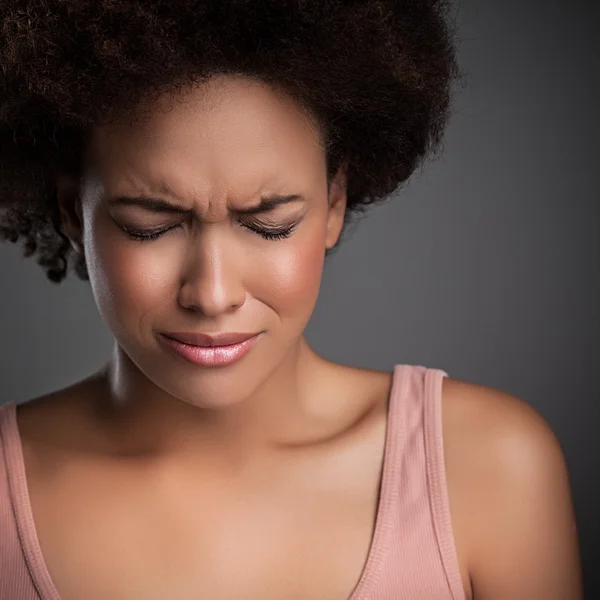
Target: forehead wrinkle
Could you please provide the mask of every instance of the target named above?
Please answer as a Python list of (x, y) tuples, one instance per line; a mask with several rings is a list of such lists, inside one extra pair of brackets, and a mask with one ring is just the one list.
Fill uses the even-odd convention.
[(264, 204), (260, 201), (266, 197), (270, 197), (279, 195), (284, 196), (286, 195), (269, 188), (266, 183), (258, 187), (254, 194), (233, 194), (225, 192), (216, 193), (212, 192), (195, 191), (188, 195), (177, 194), (164, 179), (148, 180), (141, 179), (137, 180), (132, 177), (125, 177), (126, 181), (131, 185), (136, 195), (163, 200), (177, 208), (194, 213), (199, 220), (206, 222), (224, 220), (231, 213), (243, 213), (244, 209), (254, 208)]

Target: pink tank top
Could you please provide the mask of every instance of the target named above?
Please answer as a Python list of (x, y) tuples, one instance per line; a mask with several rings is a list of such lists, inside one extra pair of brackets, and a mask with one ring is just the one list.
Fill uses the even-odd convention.
[[(441, 399), (442, 378), (449, 375), (441, 370), (412, 365), (395, 365), (389, 402), (383, 470), (375, 528), (367, 560), (355, 589), (348, 600), (465, 600), (451, 523), (445, 474), (442, 438)], [(61, 600), (45, 564), (36, 533), (28, 492), (14, 402), (0, 406), (0, 600)]]

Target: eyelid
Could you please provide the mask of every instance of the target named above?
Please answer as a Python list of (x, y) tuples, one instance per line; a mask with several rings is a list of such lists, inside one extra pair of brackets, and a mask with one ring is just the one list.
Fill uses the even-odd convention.
[[(252, 215), (236, 219), (242, 226), (253, 231), (262, 229), (266, 233), (277, 233), (287, 229), (294, 230), (303, 218), (303, 215), (298, 215), (293, 220), (282, 223), (278, 220), (272, 220), (262, 213), (261, 214), (262, 218)], [(123, 230), (129, 234), (140, 237), (150, 237), (156, 234), (160, 235), (168, 232), (182, 225), (187, 219), (178, 219), (175, 223), (162, 224), (154, 226), (146, 226), (126, 225), (120, 218), (116, 218), (111, 212), (111, 219)]]
[(155, 228), (149, 229), (139, 228), (134, 228), (127, 226), (123, 224), (119, 224), (120, 228), (124, 231), (129, 235), (133, 237), (142, 238), (149, 238), (149, 239), (157, 237), (179, 227), (180, 224), (177, 224), (166, 227)]
[(289, 223), (283, 223), (279, 220), (265, 218), (249, 217), (237, 219), (243, 223), (249, 223), (261, 226), (277, 228), (275, 227), (285, 227), (298, 219), (295, 219)]

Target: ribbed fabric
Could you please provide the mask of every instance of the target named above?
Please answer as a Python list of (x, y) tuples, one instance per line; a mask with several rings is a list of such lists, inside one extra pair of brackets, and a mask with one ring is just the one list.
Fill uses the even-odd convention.
[(445, 371), (412, 365), (395, 365), (389, 404), (385, 451), (379, 505), (371, 549), (361, 578), (349, 600), (465, 600), (450, 517), (443, 450), (441, 402), (442, 380), (449, 375)]
[[(442, 379), (448, 375), (445, 371), (413, 365), (396, 365), (390, 394), (381, 487), (375, 528), (366, 564), (354, 591), (348, 600), (465, 600), (450, 518), (443, 451), (441, 404)], [(16, 417), (16, 404), (8, 403), (0, 407), (0, 600), (61, 600), (48, 572), (37, 537), (27, 487), (21, 442)]]

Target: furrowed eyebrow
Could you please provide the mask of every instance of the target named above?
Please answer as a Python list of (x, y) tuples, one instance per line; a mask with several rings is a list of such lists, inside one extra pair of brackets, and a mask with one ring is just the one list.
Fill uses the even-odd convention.
[(285, 204), (296, 201), (303, 201), (306, 199), (301, 195), (297, 194), (287, 195), (282, 195), (275, 194), (261, 197), (261, 201), (257, 206), (244, 209), (238, 209), (232, 212), (243, 214), (256, 214), (266, 212), (279, 205)]
[[(112, 205), (123, 205), (138, 206), (154, 212), (181, 214), (187, 214), (191, 211), (163, 200), (147, 196), (139, 195), (137, 196), (121, 196), (113, 198), (108, 202)], [(238, 209), (231, 211), (238, 214), (258, 214), (270, 210), (279, 205), (285, 204), (296, 201), (303, 201), (306, 199), (301, 195), (297, 194), (287, 195), (275, 194), (261, 197), (260, 203), (256, 206), (244, 209)]]
[(141, 196), (121, 196), (110, 199), (108, 204), (116, 205), (139, 206), (153, 212), (184, 214), (191, 212), (174, 204), (155, 198), (139, 195)]

